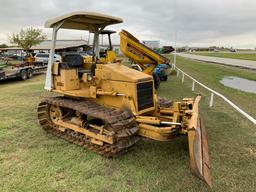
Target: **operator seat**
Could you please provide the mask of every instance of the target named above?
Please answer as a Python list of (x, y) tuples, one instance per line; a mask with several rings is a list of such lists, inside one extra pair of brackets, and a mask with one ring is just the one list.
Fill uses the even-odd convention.
[(91, 70), (89, 70), (83, 69), (83, 57), (78, 53), (66, 53), (63, 57), (63, 63), (59, 64), (61, 65), (61, 68), (66, 69), (77, 69), (78, 73), (78, 77), (82, 79), (83, 73), (91, 73)]

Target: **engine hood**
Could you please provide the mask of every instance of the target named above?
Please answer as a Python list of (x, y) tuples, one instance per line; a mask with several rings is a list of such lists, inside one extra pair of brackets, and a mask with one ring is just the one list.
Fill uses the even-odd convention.
[(95, 74), (96, 77), (100, 79), (106, 80), (110, 80), (128, 82), (133, 82), (133, 83), (151, 80), (153, 80), (152, 76), (139, 71), (137, 71), (128, 67), (123, 65), (124, 64), (117, 63), (113, 63), (115, 64), (97, 64)]

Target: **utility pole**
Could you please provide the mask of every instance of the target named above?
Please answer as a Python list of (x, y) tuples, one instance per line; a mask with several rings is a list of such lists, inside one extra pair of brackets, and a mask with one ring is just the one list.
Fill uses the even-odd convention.
[(174, 67), (175, 69), (176, 67), (176, 55), (177, 51), (176, 53), (177, 45), (176, 47), (177, 35), (177, 31), (175, 31), (175, 42), (174, 49), (175, 47), (174, 54), (174, 65), (173, 63)]

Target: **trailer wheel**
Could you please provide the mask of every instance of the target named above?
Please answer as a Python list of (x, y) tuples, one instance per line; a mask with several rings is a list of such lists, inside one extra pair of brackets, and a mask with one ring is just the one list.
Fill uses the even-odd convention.
[(20, 76), (22, 80), (26, 80), (28, 78), (27, 71), (26, 70), (22, 70), (20, 73)]
[(162, 81), (167, 81), (168, 80), (168, 76), (166, 75), (162, 77), (161, 80)]
[(158, 89), (160, 86), (160, 79), (158, 75), (154, 73), (153, 72), (154, 85), (155, 89)]
[(28, 69), (27, 72), (27, 78), (32, 78), (33, 74), (33, 70), (32, 69)]

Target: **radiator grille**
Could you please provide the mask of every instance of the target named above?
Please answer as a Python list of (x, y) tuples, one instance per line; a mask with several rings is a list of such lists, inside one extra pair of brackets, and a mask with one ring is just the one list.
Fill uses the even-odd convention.
[(153, 82), (144, 82), (146, 83), (141, 83), (137, 84), (137, 97), (138, 107), (138, 111), (140, 111), (154, 106), (153, 97)]

